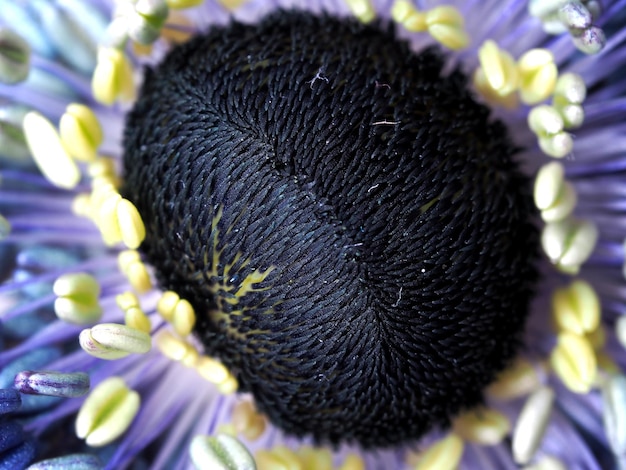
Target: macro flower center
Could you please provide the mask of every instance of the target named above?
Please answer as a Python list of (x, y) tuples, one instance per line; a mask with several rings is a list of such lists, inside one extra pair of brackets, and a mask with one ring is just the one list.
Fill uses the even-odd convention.
[(172, 50), (161, 64), (146, 72), (143, 88), (127, 121), (124, 143), (124, 195), (138, 208), (147, 232), (141, 249), (164, 290), (172, 290), (191, 303), (196, 313), (195, 335), (208, 355), (217, 356), (236, 378), (242, 391), (252, 392), (257, 408), (288, 433), (313, 436), (318, 441), (359, 443), (367, 447), (391, 445), (419, 437), (435, 427), (446, 426), (455, 414), (482, 402), (482, 391), (508, 363), (517, 351), (537, 273), (538, 234), (532, 222), (535, 212), (529, 183), (514, 159), (515, 149), (503, 125), (490, 119), (489, 109), (475, 101), (461, 72), (442, 73), (444, 58), (433, 49), (415, 53), (390, 30), (345, 19), (282, 11), (254, 25), (235, 23), (213, 29)]

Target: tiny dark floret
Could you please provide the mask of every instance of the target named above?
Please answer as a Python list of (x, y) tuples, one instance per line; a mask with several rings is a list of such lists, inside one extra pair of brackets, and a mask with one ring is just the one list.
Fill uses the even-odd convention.
[(434, 427), (446, 425), (455, 413), (482, 401), (482, 390), (511, 359), (518, 347), (536, 277), (537, 238), (529, 182), (513, 159), (515, 150), (502, 124), (489, 121), (489, 110), (474, 100), (460, 71), (442, 77), (443, 59), (435, 49), (414, 53), (389, 30), (325, 16), (282, 11), (253, 26), (236, 23), (212, 30), (173, 50), (158, 67), (147, 71), (141, 94), (127, 121), (124, 145), (125, 195), (139, 208), (148, 234), (141, 249), (156, 271), (161, 288), (173, 290), (193, 304), (198, 320), (195, 332), (208, 354), (218, 356), (238, 379), (241, 390), (253, 392), (258, 408), (286, 432), (328, 442), (355, 441), (367, 447), (391, 445), (419, 437)]

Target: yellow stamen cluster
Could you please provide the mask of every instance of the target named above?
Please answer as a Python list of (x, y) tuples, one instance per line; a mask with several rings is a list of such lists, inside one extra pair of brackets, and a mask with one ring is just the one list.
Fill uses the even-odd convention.
[(567, 73), (559, 77), (552, 53), (545, 49), (533, 49), (523, 54), (516, 63), (508, 52), (499, 48), (493, 40), (486, 40), (479, 50), (480, 67), (474, 73), (474, 86), (489, 102), (509, 108), (517, 107), (519, 100), (528, 105), (536, 105), (552, 97), (552, 105), (542, 104), (532, 109), (528, 116), (529, 127), (537, 136), (540, 149), (548, 155), (557, 158), (561, 158), (571, 153), (573, 145), (572, 136), (565, 131), (580, 126), (585, 118), (582, 104), (586, 95), (586, 88), (581, 78), (577, 74)]
[(103, 133), (98, 119), (90, 108), (81, 104), (72, 103), (67, 108), (60, 120), (59, 127), (61, 139), (67, 152), (77, 160), (87, 162), (94, 162), (97, 157), (97, 150), (103, 140)]
[[(592, 253), (596, 243), (598, 235), (597, 227), (590, 222), (577, 220), (571, 216), (577, 201), (577, 195), (573, 187), (564, 177), (565, 171), (563, 165), (557, 162), (551, 162), (541, 167), (535, 179), (534, 194), (535, 204), (540, 211), (542, 219), (546, 222), (542, 235), (542, 247), (550, 259), (558, 269), (566, 273), (576, 274), (582, 265)], [(536, 112), (539, 108), (535, 108), (531, 113)]]
[(558, 72), (551, 52), (545, 49), (532, 49), (523, 54), (516, 62), (508, 52), (499, 48), (493, 40), (488, 40), (479, 48), (479, 56), (480, 66), (474, 74), (474, 85), (488, 101), (510, 108), (516, 107), (519, 99), (526, 104), (536, 104), (545, 100), (554, 92), (556, 85)]
[(204, 378), (215, 385), (221, 393), (226, 394), (234, 393), (238, 387), (237, 381), (224, 365), (215, 359), (202, 355), (192, 343), (185, 339), (192, 331), (196, 319), (194, 309), (187, 300), (181, 299), (174, 291), (166, 291), (162, 295), (157, 305), (157, 311), (166, 321), (172, 325), (174, 332), (163, 330), (156, 337), (157, 347), (167, 357), (182, 364), (187, 367), (193, 367)]
[(136, 86), (133, 67), (125, 51), (127, 45), (131, 40), (134, 50), (141, 54), (149, 54), (153, 43), (159, 39), (174, 42), (181, 42), (189, 38), (190, 34), (179, 27), (188, 25), (186, 18), (170, 10), (191, 8), (200, 5), (203, 0), (154, 0), (148, 1), (120, 0), (116, 5), (112, 21), (107, 30), (107, 39), (98, 51), (97, 64), (92, 77), (92, 92), (95, 99), (102, 104), (111, 105), (117, 101), (132, 102), (136, 95)]
[(558, 162), (551, 162), (541, 167), (536, 176), (534, 187), (534, 201), (536, 206), (541, 212), (542, 219), (547, 223), (560, 221), (564, 219), (570, 215), (574, 209), (577, 201), (577, 195), (574, 188), (569, 182), (565, 180), (565, 170), (562, 164)]
[(113, 47), (107, 47), (101, 46), (98, 52), (97, 64), (92, 77), (92, 92), (95, 99), (99, 102), (106, 105), (112, 105), (115, 101), (120, 100), (129, 102), (135, 99), (136, 92), (134, 75), (132, 66), (129, 60), (123, 52)]
[(151, 278), (147, 267), (143, 262), (138, 251), (134, 250), (126, 250), (118, 253), (118, 265), (121, 272), (126, 276), (134, 290), (139, 293), (144, 293), (150, 291), (153, 287)]
[[(557, 330), (557, 344), (553, 350), (550, 359), (551, 365), (555, 373), (569, 389), (577, 393), (588, 393), (597, 382), (598, 374), (598, 359), (606, 340), (604, 332), (600, 323), (601, 315), (601, 308), (599, 298), (592, 286), (583, 280), (575, 280), (567, 287), (556, 290), (553, 294), (552, 301), (552, 310), (554, 322)], [(612, 364), (607, 363), (609, 371), (613, 370)], [(604, 354), (604, 362), (609, 358)]]
[(588, 393), (593, 385), (596, 378), (597, 366), (596, 358), (591, 344), (587, 338), (565, 331), (557, 334), (557, 345), (553, 350), (550, 357), (550, 363), (555, 373), (569, 389), (577, 393)]
[(116, 296), (116, 302), (119, 307), (124, 313), (125, 322), (126, 326), (133, 328), (148, 334), (151, 332), (151, 321), (142, 309), (138, 297), (132, 292), (126, 292)]
[(140, 404), (140, 398), (138, 393), (130, 389), (120, 377), (111, 377), (106, 379), (93, 389), (79, 410), (76, 420), (75, 427), (77, 436), (86, 441), (87, 445), (98, 447), (108, 445), (127, 430), (139, 410)]
[(573, 146), (572, 136), (566, 130), (576, 128), (583, 124), (584, 112), (582, 104), (586, 96), (586, 87), (581, 77), (572, 73), (566, 73), (559, 77), (555, 85), (554, 94), (551, 105), (543, 104), (532, 109), (528, 116), (528, 125), (537, 136), (539, 145), (543, 152), (554, 158), (561, 158), (571, 153)]
[(179, 297), (174, 291), (166, 291), (162, 296), (157, 305), (157, 310), (166, 321), (172, 324), (177, 334), (183, 337), (190, 334), (195, 324), (196, 319), (194, 309), (188, 301)]
[[(255, 455), (257, 470), (275, 470), (279, 469), (300, 470), (333, 470), (332, 459), (329, 451), (325, 449), (319, 449), (306, 446), (293, 450), (285, 446), (280, 445), (268, 450), (259, 450)], [(337, 470), (365, 470), (365, 465), (362, 459), (355, 454), (348, 454)]]
[[(134, 204), (121, 196), (116, 187), (116, 177), (107, 173), (106, 164), (95, 162), (99, 165), (94, 168), (92, 174), (96, 175), (92, 180), (92, 191), (89, 196), (81, 195), (75, 200), (73, 208), (76, 214), (89, 217), (99, 229), (104, 241), (109, 247), (121, 243), (134, 250), (139, 247), (145, 237), (145, 227), (138, 211)], [(148, 282), (145, 277), (136, 280), (139, 291), (145, 290)], [(125, 268), (123, 272), (129, 276), (136, 272), (128, 273)]]
[(593, 223), (572, 218), (566, 218), (566, 219), (546, 224), (543, 229), (541, 236), (541, 244), (544, 251), (550, 260), (558, 270), (568, 274), (574, 275), (578, 273), (582, 264), (589, 258), (595, 247), (598, 237), (598, 230)]
[(427, 32), (437, 41), (444, 46), (453, 50), (457, 50), (464, 49), (469, 43), (469, 37), (464, 29), (464, 21), (460, 12), (455, 8), (451, 6), (439, 6), (428, 10), (420, 11), (408, 0), (397, 0), (393, 5), (391, 11), (392, 19), (403, 26), (407, 30), (413, 32)]

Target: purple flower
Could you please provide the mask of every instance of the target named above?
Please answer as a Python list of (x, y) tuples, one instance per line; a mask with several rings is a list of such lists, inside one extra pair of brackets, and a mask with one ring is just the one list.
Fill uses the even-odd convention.
[[(0, 468), (621, 468), (626, 463), (625, 178), (626, 137), (622, 116), (626, 101), (626, 1), (0, 1)], [(388, 364), (413, 364), (411, 341), (429, 342), (404, 333), (412, 330), (410, 319), (387, 338), (396, 348), (344, 347), (337, 356), (395, 351), (390, 360), (370, 357), (348, 360), (356, 369), (336, 371), (319, 351), (331, 356), (337, 351), (307, 341), (337, 341), (330, 335), (335, 329), (364, 342), (369, 327), (358, 328), (359, 300), (350, 288), (385, 286), (384, 276), (332, 274), (302, 258), (299, 250), (319, 233), (304, 215), (292, 223), (302, 234), (273, 238), (290, 220), (284, 211), (320, 195), (312, 189), (319, 181), (305, 172), (296, 175), (306, 190), (296, 195), (273, 186), (261, 197), (260, 169), (249, 175), (235, 165), (231, 173), (207, 169), (200, 189), (187, 187), (184, 168), (179, 173), (153, 173), (151, 164), (179, 150), (219, 144), (182, 132), (184, 125), (169, 122), (169, 101), (159, 98), (175, 87), (195, 81), (192, 95), (218, 97), (230, 106), (246, 85), (221, 76), (237, 39), (219, 42), (218, 36), (246, 35), (278, 9), (293, 9), (353, 22), (350, 28), (369, 38), (393, 22), (395, 49), (405, 40), (425, 70), (435, 70), (435, 83), (419, 82), (435, 91), (401, 90), (408, 101), (421, 92), (419, 105), (448, 98), (467, 84), (474, 98), (446, 111), (452, 120), (437, 136), (461, 133), (469, 146), (453, 149), (456, 160), (474, 151), (475, 141), (507, 153), (505, 166), (514, 160), (526, 176), (504, 175), (522, 186), (518, 193), (493, 180), (503, 174), (485, 169), (456, 177), (446, 153), (445, 171), (431, 176), (447, 183), (451, 195), (460, 180), (490, 196), (494, 187), (504, 188), (495, 199), (510, 209), (486, 210), (485, 203), (471, 210), (466, 223), (483, 210), (498, 224), (527, 200), (535, 202), (512, 234), (512, 225), (459, 249), (454, 228), (445, 285), (454, 290), (432, 290), (440, 316), (453, 315), (444, 332), (433, 332), (434, 356), (417, 372)], [(414, 233), (420, 216), (438, 208), (448, 189), (425, 196), (428, 185), (410, 197), (421, 201), (414, 209), (403, 199), (407, 223), (384, 198), (393, 193), (391, 180), (362, 180), (375, 202), (360, 227), (327, 194), (315, 201), (315, 215), (354, 244), (339, 246), (343, 261), (363, 263), (388, 220), (374, 212), (377, 203), (388, 211), (389, 221)], [(392, 112), (353, 125), (366, 144), (385, 142), (373, 152), (417, 134), (393, 100)], [(379, 289), (392, 313), (397, 308), (413, 311), (411, 283), (430, 269), (409, 257), (422, 249), (428, 254), (425, 242), (405, 256), (382, 261), (406, 270), (390, 281), (393, 289)], [(289, 90), (298, 85), (298, 99), (320, 104), (326, 90), (344, 86), (333, 75), (333, 61), (323, 60), (302, 80), (295, 72)], [(172, 56), (167, 52), (208, 30), (218, 57), (210, 64), (212, 76), (186, 75), (192, 62), (203, 55), (179, 47)], [(347, 133), (351, 112), (318, 124), (305, 122), (288, 137), (294, 139)], [(309, 322), (277, 338), (274, 324), (244, 322), (262, 315), (305, 316)], [(316, 316), (328, 314), (323, 299), (346, 303), (338, 312), (357, 312), (343, 323), (314, 328)], [(231, 75), (251, 77), (275, 58), (258, 59), (252, 52)], [(316, 394), (326, 382), (353, 387), (336, 411), (318, 397), (333, 397), (344, 389)], [(187, 196), (176, 208), (180, 220), (164, 217), (171, 201), (158, 192), (166, 183)], [(391, 96), (394, 82), (368, 76), (372, 96)], [(489, 260), (487, 270), (458, 268), (457, 251), (470, 250), (471, 267)], [(265, 54), (281, 41), (253, 38), (247, 47)], [(272, 160), (272, 171), (288, 173), (299, 155)], [(312, 244), (305, 250), (326, 261), (336, 246)], [(222, 205), (206, 204), (200, 191), (224, 192)], [(257, 155), (266, 150), (248, 142), (228, 144), (233, 152), (241, 146)], [(358, 191), (358, 183), (333, 186), (345, 198)], [(438, 66), (426, 61), (431, 45), (443, 51)], [(192, 124), (211, 112), (189, 104)], [(280, 95), (260, 104), (280, 115)], [(282, 220), (267, 223), (260, 214), (275, 207)], [(311, 304), (293, 302), (289, 292), (302, 289)], [(446, 229), (462, 216), (441, 223), (433, 236), (445, 238)], [(470, 107), (483, 116), (469, 125), (462, 117)], [(384, 374), (366, 376), (369, 364), (385, 364)], [(179, 72), (186, 79), (156, 84), (165, 74)], [(252, 246), (264, 252), (280, 245), (279, 254), (257, 258)], [(498, 335), (509, 320), (514, 326), (502, 345)], [(442, 374), (449, 382), (436, 387), (424, 382)], [(501, 240), (515, 240), (510, 263)], [(283, 122), (302, 124), (291, 107)], [(316, 54), (321, 35), (311, 32), (310, 44)], [(232, 115), (203, 121), (217, 128)], [(292, 378), (307, 375), (312, 381), (298, 388)], [(257, 245), (238, 232), (255, 229)], [(304, 356), (291, 353), (303, 344), (312, 351)], [(472, 205), (462, 186), (458, 203)], [(231, 212), (240, 203), (254, 216)], [(401, 185), (408, 185), (414, 173), (401, 173)], [(497, 274), (528, 276), (501, 282)], [(268, 197), (281, 194), (290, 202), (275, 203)], [(477, 319), (497, 312), (477, 330)], [(343, 142), (342, 154), (361, 143)], [(365, 222), (377, 225), (371, 240)], [(376, 72), (411, 75), (382, 67)], [(268, 134), (279, 117), (266, 120)], [(238, 185), (237, 201), (226, 189)], [(338, 51), (352, 39), (338, 38)], [(508, 129), (507, 143), (494, 143)], [(495, 277), (472, 285), (478, 275)], [(446, 148), (446, 142), (436, 140), (433, 149)], [(275, 363), (284, 367), (284, 375), (275, 373)], [(194, 246), (195, 231), (205, 233)]]

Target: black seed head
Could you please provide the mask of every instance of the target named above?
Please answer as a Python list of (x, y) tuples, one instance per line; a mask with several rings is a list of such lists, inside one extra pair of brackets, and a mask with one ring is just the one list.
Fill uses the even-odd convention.
[(433, 49), (415, 54), (392, 33), (349, 20), (281, 12), (255, 25), (234, 24), (214, 29), (173, 50), (156, 69), (147, 71), (142, 93), (128, 119), (125, 136), (125, 195), (138, 206), (148, 233), (142, 248), (164, 289), (173, 289), (193, 304), (199, 320), (194, 331), (210, 355), (219, 356), (274, 424), (295, 435), (311, 435), (322, 442), (356, 441), (365, 446), (385, 446), (416, 438), (436, 426), (445, 426), (452, 415), (481, 401), (481, 391), (510, 360), (519, 343), (536, 275), (537, 232), (531, 222), (533, 211), (528, 182), (512, 158), (514, 149), (502, 124), (488, 122), (489, 110), (473, 100), (460, 71), (442, 78), (442, 59)]

